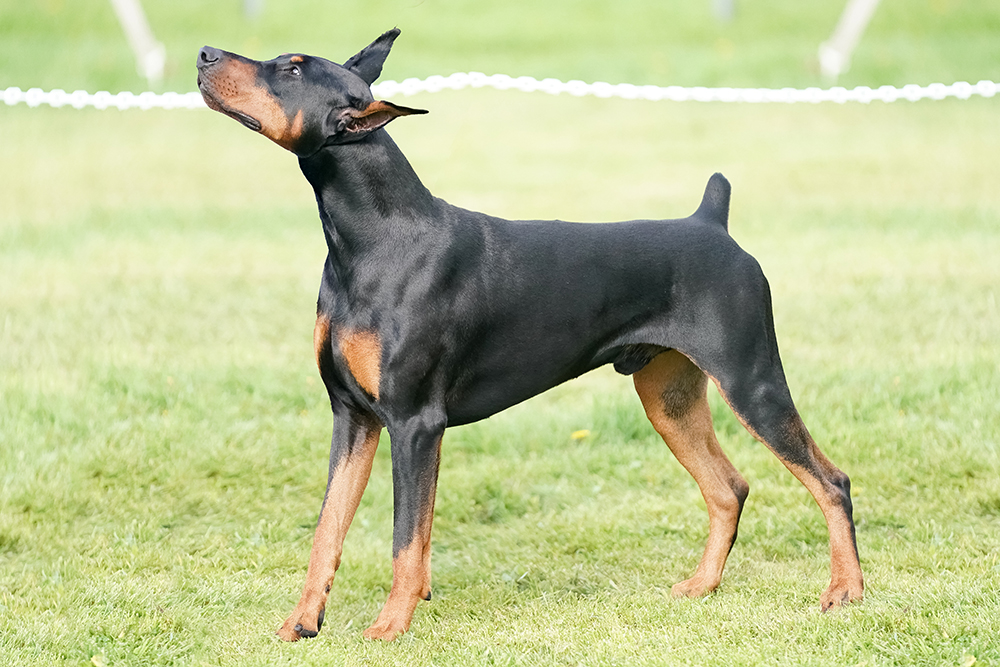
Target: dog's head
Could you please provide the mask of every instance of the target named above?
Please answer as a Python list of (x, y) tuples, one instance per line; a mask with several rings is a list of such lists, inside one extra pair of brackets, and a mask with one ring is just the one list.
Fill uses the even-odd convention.
[(356, 141), (381, 128), (396, 117), (427, 112), (373, 99), (370, 87), (381, 73), (383, 64), (399, 31), (394, 29), (385, 33), (342, 65), (320, 58), (299, 54), (287, 54), (268, 61), (257, 61), (207, 46), (200, 50), (197, 63), (199, 88), (208, 106), (233, 118), (301, 157), (312, 155), (324, 146)]

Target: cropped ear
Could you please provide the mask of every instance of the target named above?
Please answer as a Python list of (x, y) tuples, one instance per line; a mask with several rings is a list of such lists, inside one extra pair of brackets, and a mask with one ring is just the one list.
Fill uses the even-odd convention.
[(373, 84), (380, 75), (385, 61), (396, 38), (400, 33), (397, 27), (384, 33), (370, 44), (348, 60), (343, 66), (347, 69), (352, 71), (365, 81), (369, 85)]
[(332, 127), (326, 142), (340, 144), (355, 141), (378, 129), (383, 127), (395, 118), (402, 116), (429, 113), (425, 110), (405, 107), (381, 100), (377, 100), (370, 103), (366, 108), (361, 110), (351, 107), (335, 110), (331, 115)]

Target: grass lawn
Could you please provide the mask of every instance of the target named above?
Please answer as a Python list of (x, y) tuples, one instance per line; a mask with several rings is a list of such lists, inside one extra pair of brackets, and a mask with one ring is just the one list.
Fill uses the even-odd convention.
[[(433, 192), (459, 205), (505, 216), (596, 220), (685, 216), (695, 209), (709, 174), (722, 170), (734, 185), (730, 233), (761, 262), (772, 286), (777, 330), (789, 381), (803, 417), (825, 452), (852, 477), (866, 597), (863, 604), (822, 616), (817, 605), (829, 573), (826, 526), (806, 490), (712, 397), (719, 440), (752, 488), (721, 589), (703, 600), (672, 600), (669, 586), (693, 572), (708, 530), (697, 487), (650, 428), (628, 380), (604, 368), (481, 423), (448, 431), (445, 440), (434, 530), (434, 600), (419, 606), (410, 632), (394, 644), (364, 642), (360, 633), (376, 616), (391, 583), (391, 478), (387, 442), (380, 449), (366, 495), (350, 532), (320, 637), (289, 646), (272, 636), (298, 599), (325, 480), (331, 417), (311, 355), (315, 299), (325, 247), (311, 192), (291, 155), (211, 111), (111, 111), (0, 107), (0, 604), (0, 665), (654, 665), (687, 664), (1000, 665), (1000, 139), (997, 98), (910, 104), (760, 106), (647, 103), (480, 90), (400, 99), (431, 114), (395, 121), (389, 129)], [(513, 5), (475, 17), (465, 2), (389, 3), (330, 29), (294, 20), (319, 4), (267, 2), (265, 19), (247, 22), (233, 5), (198, 14), (199, 2), (145, 3), (173, 64), (165, 88), (191, 90), (195, 50), (205, 42), (260, 57), (300, 49), (343, 59), (392, 24), (403, 28), (387, 78), (468, 70), (661, 84), (808, 85), (819, 83), (808, 61), (837, 18), (840, 2), (803, 10), (795, 2), (749, 3), (734, 25), (717, 26), (704, 5), (638, 4), (669, 25), (669, 49), (637, 9), (619, 14), (596, 2), (557, 30), (568, 3), (523, 4), (546, 19), (533, 24)], [(997, 79), (999, 9), (986, 2), (885, 0), (845, 85)], [(106, 3), (0, 2), (0, 85), (141, 90)]]

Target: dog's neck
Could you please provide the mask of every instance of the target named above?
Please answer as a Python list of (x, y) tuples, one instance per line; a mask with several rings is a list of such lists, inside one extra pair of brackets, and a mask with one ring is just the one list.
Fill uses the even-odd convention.
[(347, 144), (326, 146), (314, 155), (299, 160), (303, 173), (314, 189), (328, 244), (334, 255), (362, 251), (400, 233), (407, 236), (422, 231), (422, 227), (432, 222), (437, 201), (424, 186), (400, 150), (384, 130), (378, 130), (359, 141)]

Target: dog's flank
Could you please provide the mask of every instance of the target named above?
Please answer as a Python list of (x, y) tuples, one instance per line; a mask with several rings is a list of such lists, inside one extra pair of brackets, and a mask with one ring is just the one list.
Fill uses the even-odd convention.
[(720, 173), (711, 177), (696, 213), (684, 219), (585, 224), (550, 221), (510, 221), (454, 207), (428, 192), (383, 127), (396, 118), (425, 112), (374, 99), (370, 90), (399, 31), (392, 29), (342, 65), (304, 54), (288, 54), (263, 63), (205, 46), (198, 55), (199, 84), (208, 105), (294, 152), (315, 192), (328, 250), (319, 292), (314, 340), (316, 361), (329, 396), (334, 419), (327, 490), (300, 602), (277, 634), (288, 641), (317, 634), (346, 533), (364, 489), (383, 426), (390, 434), (394, 498), (393, 581), (387, 604), (364, 636), (390, 640), (408, 629), (418, 602), (431, 597), (430, 540), (442, 437), (446, 427), (479, 420), (608, 362), (620, 373), (631, 375), (649, 421), (700, 486), (709, 514), (709, 540), (693, 577), (673, 587), (675, 595), (700, 596), (718, 587), (749, 487), (718, 446), (705, 396), (710, 379), (747, 429), (767, 445), (814, 496), (826, 519), (830, 535), (832, 582), (820, 598), (823, 610), (862, 598), (863, 582), (857, 555), (848, 478), (819, 451), (793, 405), (778, 355), (768, 286), (758, 264), (728, 235), (730, 185)]

